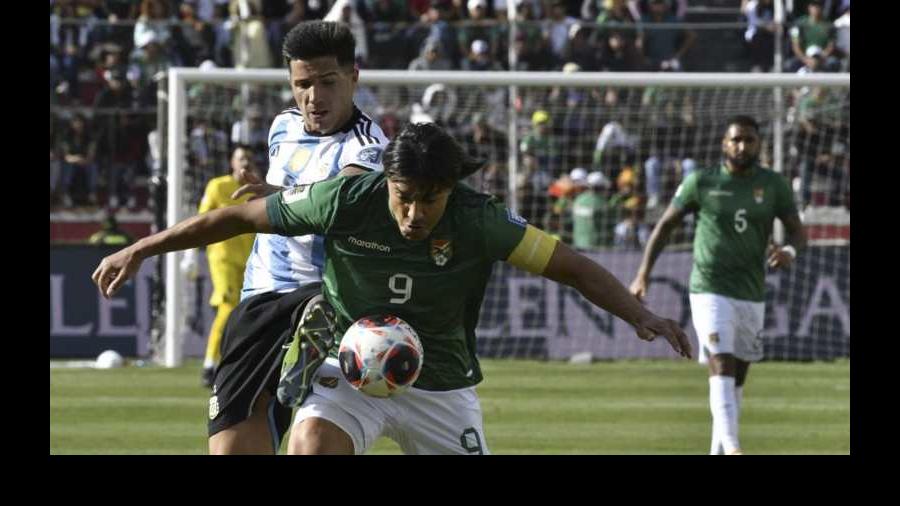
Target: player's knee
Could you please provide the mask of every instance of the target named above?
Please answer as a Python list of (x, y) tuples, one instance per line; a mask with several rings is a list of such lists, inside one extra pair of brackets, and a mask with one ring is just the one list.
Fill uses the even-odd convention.
[(734, 377), (736, 368), (736, 360), (733, 354), (717, 354), (710, 357), (709, 362), (709, 370), (710, 376), (721, 375)]
[(353, 444), (349, 435), (333, 423), (325, 419), (312, 417), (303, 421), (292, 428), (287, 452), (292, 455), (353, 455)]

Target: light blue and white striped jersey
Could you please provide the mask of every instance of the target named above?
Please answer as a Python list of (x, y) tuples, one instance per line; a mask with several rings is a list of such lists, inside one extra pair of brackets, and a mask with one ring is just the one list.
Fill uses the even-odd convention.
[[(266, 182), (284, 187), (316, 182), (336, 176), (340, 170), (349, 165), (377, 171), (382, 171), (382, 156), (388, 140), (379, 126), (370, 118), (354, 106), (353, 116), (343, 128), (328, 136), (315, 135), (305, 131), (302, 113), (296, 107), (285, 110), (274, 119), (268, 136), (269, 166)], [(289, 292), (309, 283), (320, 281), (324, 262), (324, 238), (313, 235), (290, 237), (259, 233), (256, 238), (245, 269), (241, 300), (256, 294), (271, 292)]]

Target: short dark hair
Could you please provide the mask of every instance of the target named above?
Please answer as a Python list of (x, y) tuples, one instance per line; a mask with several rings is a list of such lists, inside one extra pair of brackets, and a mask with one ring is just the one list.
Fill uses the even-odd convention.
[(469, 158), (456, 140), (441, 127), (433, 123), (418, 123), (406, 125), (394, 140), (389, 143), (385, 150), (383, 163), (385, 175), (391, 179), (412, 180), (427, 193), (435, 189), (450, 188), (460, 180), (472, 174), (484, 166), (484, 162)]
[(726, 130), (733, 125), (738, 125), (744, 127), (753, 128), (757, 134), (761, 133), (760, 127), (757, 121), (753, 117), (746, 115), (735, 115), (728, 118), (725, 124)]
[(355, 40), (352, 33), (347, 25), (343, 23), (316, 20), (301, 22), (288, 32), (283, 43), (282, 52), (286, 66), (290, 67), (291, 60), (308, 60), (319, 57), (328, 56), (334, 56), (340, 66), (353, 64), (355, 60)]

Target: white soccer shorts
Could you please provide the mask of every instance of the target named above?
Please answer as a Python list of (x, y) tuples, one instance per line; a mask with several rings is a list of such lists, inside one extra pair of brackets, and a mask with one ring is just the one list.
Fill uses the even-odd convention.
[(733, 354), (737, 359), (748, 362), (755, 362), (763, 359), (763, 344), (760, 336), (764, 326), (764, 303), (740, 300), (710, 293), (689, 294), (693, 322), (698, 338), (700, 346), (698, 362), (706, 364), (710, 355), (723, 354)]
[(385, 436), (397, 442), (405, 454), (467, 454), (472, 455), (489, 454), (484, 435), (481, 406), (474, 387), (441, 392), (433, 392), (412, 388), (391, 398), (374, 398), (355, 390), (343, 377), (337, 359), (329, 357), (318, 370), (313, 382), (313, 390), (295, 414), (293, 425), (311, 417), (323, 418), (335, 424), (351, 437), (356, 455), (366, 453), (380, 436)]

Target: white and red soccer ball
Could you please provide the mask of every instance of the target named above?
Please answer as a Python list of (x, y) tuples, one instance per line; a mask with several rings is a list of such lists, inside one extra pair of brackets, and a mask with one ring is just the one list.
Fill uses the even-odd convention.
[(421, 371), (424, 355), (422, 344), (415, 330), (407, 323), (398, 317), (389, 315), (376, 315), (362, 318), (353, 323), (345, 333), (339, 347), (339, 362), (344, 377), (354, 388), (370, 396), (383, 398), (401, 393), (416, 381)]

